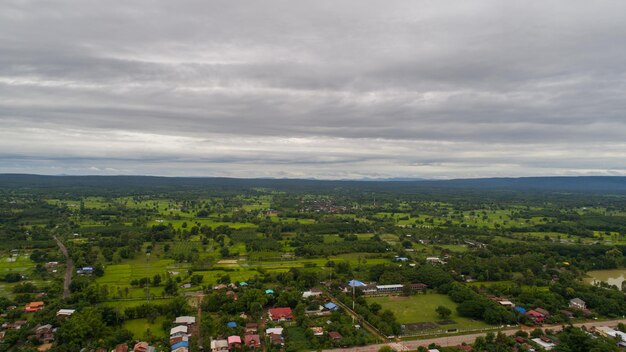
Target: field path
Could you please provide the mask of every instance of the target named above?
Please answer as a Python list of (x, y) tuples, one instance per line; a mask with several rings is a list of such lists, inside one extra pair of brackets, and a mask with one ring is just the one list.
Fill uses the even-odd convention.
[(368, 330), (372, 334), (382, 341), (387, 341), (387, 337), (383, 336), (376, 328), (367, 321), (363, 319), (355, 312), (350, 308), (337, 299), (328, 292), (328, 295), (331, 301), (336, 304), (347, 312), (350, 316), (354, 318), (355, 322), (358, 322), (362, 324), (364, 328)]
[[(486, 335), (486, 333), (473, 333), (475, 334), (459, 335), (417, 340), (371, 345), (358, 347), (324, 350), (324, 352), (375, 352), (384, 346), (388, 346), (397, 351), (414, 351), (420, 346), (427, 346), (432, 343), (445, 347), (452, 346), (456, 346), (465, 343), (470, 344), (474, 342), (477, 337)], [(621, 320), (599, 321), (591, 321), (583, 323), (577, 323), (572, 325), (576, 327), (584, 327), (588, 329), (592, 327), (605, 326), (615, 326), (621, 323), (626, 323), (626, 318)], [(560, 331), (564, 325), (543, 325), (541, 329), (550, 329), (554, 331)], [(522, 328), (520, 327), (502, 330), (501, 332), (509, 336), (513, 335)]]
[(70, 295), (70, 286), (72, 278), (73, 267), (73, 263), (71, 258), (64, 244), (55, 236), (53, 236), (58, 245), (60, 250), (66, 258), (66, 269), (64, 281), (63, 296), (64, 299), (69, 299)]

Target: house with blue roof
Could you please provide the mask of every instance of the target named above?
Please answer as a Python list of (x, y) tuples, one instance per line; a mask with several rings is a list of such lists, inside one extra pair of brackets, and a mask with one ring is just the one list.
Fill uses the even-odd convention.
[(189, 344), (188, 341), (181, 341), (171, 346), (171, 350), (174, 351), (183, 348), (189, 348)]
[(360, 281), (356, 280), (352, 279), (354, 280), (349, 281), (348, 285), (351, 287), (362, 287), (366, 286), (366, 284)]
[(229, 322), (227, 324), (228, 329), (229, 328), (235, 328), (237, 327), (237, 323), (233, 321)]
[(325, 310), (326, 309), (331, 311), (335, 311), (339, 308), (338, 307), (335, 303), (331, 302), (329, 302), (324, 305)]
[(520, 306), (518, 306), (514, 308), (515, 311), (521, 314), (526, 314), (527, 310)]

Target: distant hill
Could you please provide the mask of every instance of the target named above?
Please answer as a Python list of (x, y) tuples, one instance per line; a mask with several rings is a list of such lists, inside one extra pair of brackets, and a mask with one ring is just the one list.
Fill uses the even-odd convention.
[(166, 177), (144, 176), (52, 176), (25, 174), (0, 174), (0, 189), (43, 190), (67, 191), (79, 189), (83, 191), (106, 190), (134, 191), (138, 193), (147, 190), (154, 192), (162, 191), (202, 189), (237, 190), (255, 188), (267, 188), (291, 190), (325, 190), (338, 188), (379, 191), (393, 191), (464, 190), (538, 191), (561, 192), (626, 193), (626, 177), (596, 176), (574, 177), (540, 177), (431, 180), (409, 180), (405, 181), (389, 180), (365, 180), (359, 181), (341, 180), (329, 181), (297, 179), (244, 179), (213, 177)]

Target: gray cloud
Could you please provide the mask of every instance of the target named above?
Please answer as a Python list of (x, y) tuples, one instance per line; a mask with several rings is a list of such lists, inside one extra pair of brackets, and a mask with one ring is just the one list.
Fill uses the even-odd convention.
[(136, 1), (125, 3), (69, 1), (5, 1), (0, 19), (0, 172), (36, 172), (40, 173), (198, 175), (319, 177), (324, 178), (413, 176), (418, 177), (466, 177), (532, 175), (626, 174), (626, 68), (626, 3), (618, 1), (567, 1), (519, 3), (506, 1), (409, 1), (276, 1), (235, 3), (227, 1)]

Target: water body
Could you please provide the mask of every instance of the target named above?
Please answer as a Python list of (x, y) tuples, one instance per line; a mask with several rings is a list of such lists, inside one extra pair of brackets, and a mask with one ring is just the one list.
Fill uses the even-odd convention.
[(590, 284), (594, 284), (598, 282), (605, 282), (611, 285), (615, 285), (620, 289), (622, 288), (622, 284), (626, 279), (626, 269), (614, 269), (610, 270), (603, 270), (591, 271), (587, 273), (587, 277), (584, 281)]

